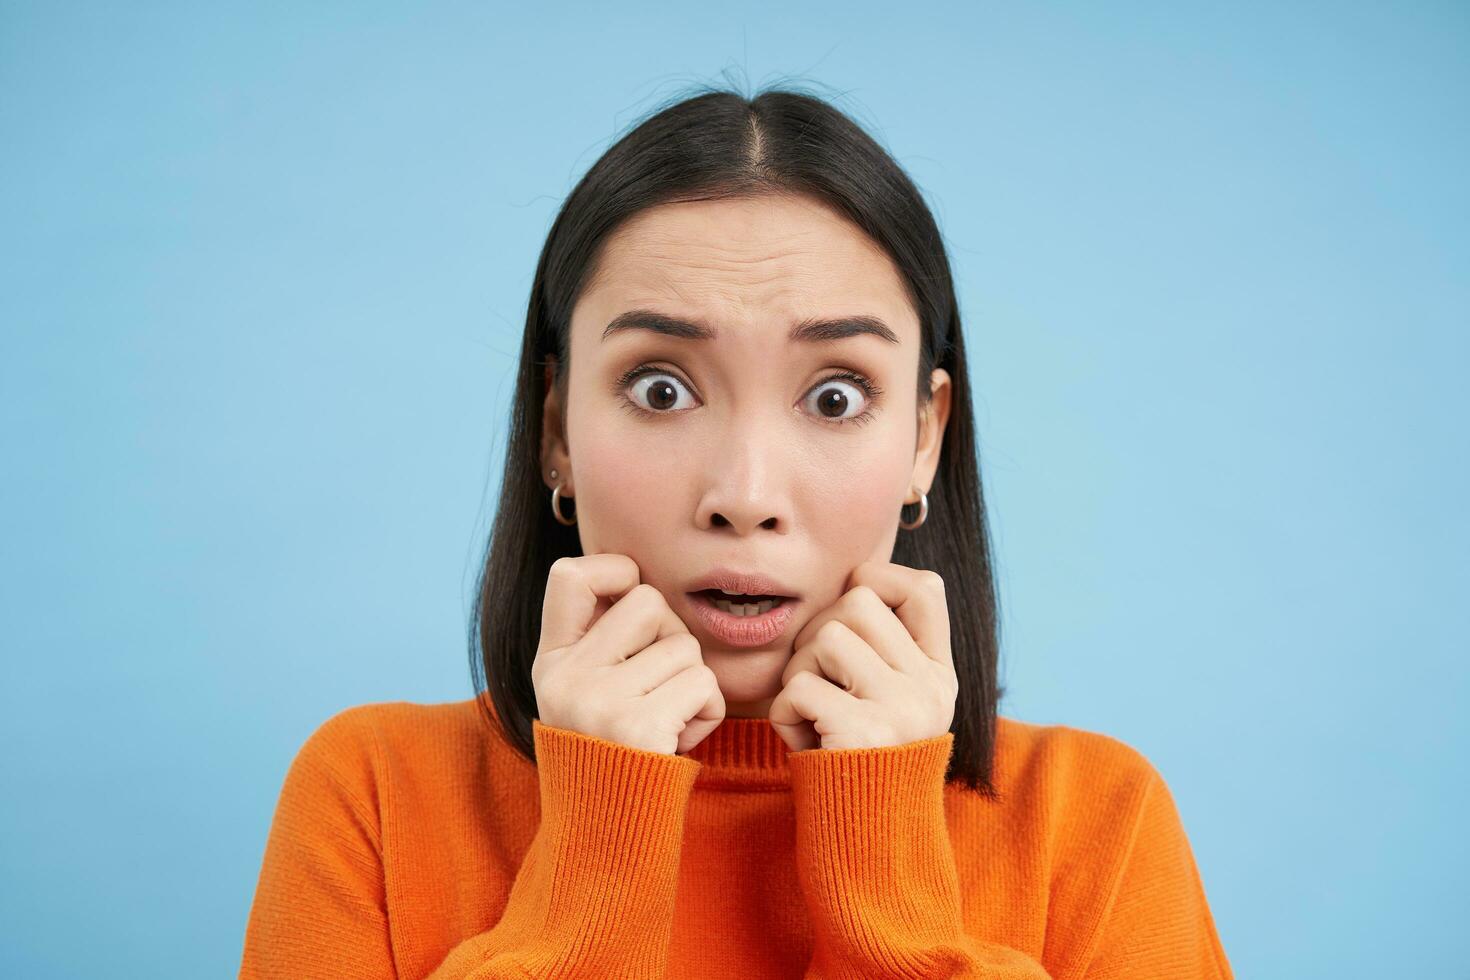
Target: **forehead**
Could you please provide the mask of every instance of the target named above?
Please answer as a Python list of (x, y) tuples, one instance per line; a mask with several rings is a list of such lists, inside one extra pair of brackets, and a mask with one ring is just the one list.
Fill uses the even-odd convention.
[(881, 247), (841, 214), (814, 198), (791, 194), (665, 204), (644, 210), (620, 226), (604, 244), (593, 276), (579, 298), (573, 319), (599, 335), (610, 319), (631, 308), (647, 309), (719, 324), (784, 331), (790, 324), (809, 317), (866, 315), (880, 318), (899, 336), (901, 344), (917, 347), (919, 325), (898, 270)]

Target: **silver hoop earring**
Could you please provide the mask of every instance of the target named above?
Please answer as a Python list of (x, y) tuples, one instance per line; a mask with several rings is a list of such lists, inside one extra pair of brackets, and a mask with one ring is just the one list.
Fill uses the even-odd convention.
[(551, 504), (554, 515), (558, 521), (564, 525), (571, 526), (576, 524), (576, 518), (575, 514), (570, 521), (563, 516), (560, 507), (560, 491), (561, 487), (559, 483), (552, 491), (551, 500)]
[(900, 512), (900, 526), (905, 529), (911, 530), (923, 524), (927, 517), (928, 508), (927, 499), (927, 492), (921, 494), (920, 507), (920, 512), (917, 519), (911, 523), (905, 523), (902, 518), (902, 508), (908, 504), (901, 505)]

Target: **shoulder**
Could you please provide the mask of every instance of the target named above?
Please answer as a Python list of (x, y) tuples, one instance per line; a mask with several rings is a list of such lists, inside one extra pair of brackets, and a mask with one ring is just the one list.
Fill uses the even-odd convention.
[(320, 722), (303, 743), (300, 754), (330, 762), (381, 765), (403, 755), (426, 751), (456, 754), (483, 741), (492, 717), (481, 708), (479, 699), (472, 698), (460, 701), (423, 703), (402, 700), (364, 703), (343, 708)]
[(1042, 724), (1001, 716), (995, 720), (995, 764), (1003, 777), (1022, 779), (1046, 779), (1056, 783), (1086, 782), (1093, 786), (1099, 782), (1146, 783), (1158, 776), (1158, 771), (1143, 752), (1119, 738), (1066, 724)]
[(1112, 735), (1067, 725), (1035, 723), (1002, 716), (997, 719), (996, 756), (996, 784), (1003, 797), (1016, 801), (1044, 802), (1052, 818), (1083, 837), (1122, 830), (1134, 825), (1150, 793), (1156, 792), (1164, 781), (1153, 763), (1140, 749)]
[(318, 724), (303, 743), (292, 765), (303, 782), (339, 793), (353, 802), (356, 809), (380, 811), (390, 783), (402, 793), (426, 785), (452, 785), (490, 766), (493, 753), (497, 767), (511, 756), (487, 707), (488, 697), (447, 702), (421, 703), (402, 700), (364, 703), (340, 709)]
[[(1156, 975), (1165, 959), (1177, 966), (1169, 975), (1231, 976), (1207, 903), (1200, 874), (1171, 788), (1146, 753), (1115, 736), (1065, 725), (1041, 725), (1002, 718), (997, 755), (1013, 834), (1033, 839), (1038, 861), (1047, 868), (1048, 905), (1058, 912), (1047, 926), (1061, 948), (1073, 950), (1107, 975)], [(1139, 957), (1155, 957), (1145, 970)]]

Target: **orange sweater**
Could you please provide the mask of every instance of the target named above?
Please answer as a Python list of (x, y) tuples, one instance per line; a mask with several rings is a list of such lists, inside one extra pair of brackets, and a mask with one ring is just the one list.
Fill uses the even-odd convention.
[(999, 718), (996, 771), (1000, 803), (943, 782), (953, 735), (876, 749), (790, 751), (765, 719), (728, 718), (686, 757), (650, 752), (533, 722), (538, 766), (513, 753), (471, 700), (443, 704), (379, 703), (348, 708), (327, 720), (306, 740), (284, 777), (244, 938), (241, 978), (697, 978), (1227, 978), (1232, 976), (1171, 791), (1145, 756), (1116, 739), (1082, 730)]

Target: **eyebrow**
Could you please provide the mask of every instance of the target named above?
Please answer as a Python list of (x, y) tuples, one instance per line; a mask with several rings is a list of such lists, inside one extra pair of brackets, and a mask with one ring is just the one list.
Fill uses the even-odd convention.
[[(810, 318), (795, 325), (787, 336), (790, 342), (827, 343), (855, 336), (872, 335), (895, 345), (900, 343), (898, 336), (879, 318), (867, 315), (858, 315), (831, 319)], [(643, 329), (679, 339), (692, 340), (716, 340), (719, 333), (707, 325), (645, 310), (633, 310), (617, 315), (603, 331), (602, 340), (618, 332)]]

